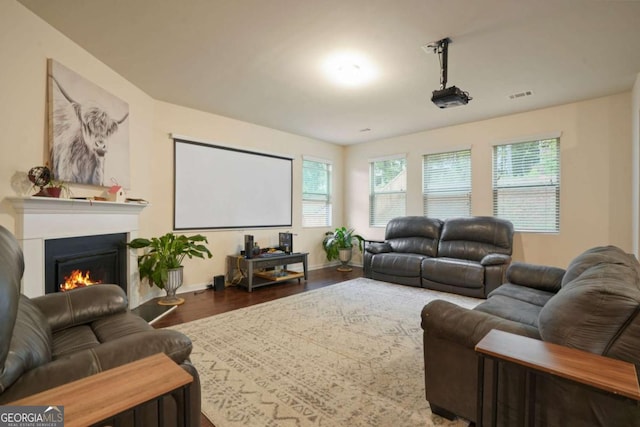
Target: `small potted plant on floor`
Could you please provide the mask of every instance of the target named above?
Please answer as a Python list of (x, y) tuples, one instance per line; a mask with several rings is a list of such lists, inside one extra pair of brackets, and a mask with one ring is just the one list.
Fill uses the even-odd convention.
[(135, 249), (145, 249), (144, 254), (138, 256), (138, 266), (141, 281), (147, 277), (150, 287), (154, 285), (166, 291), (167, 296), (157, 302), (162, 305), (178, 305), (184, 302), (183, 298), (176, 297), (176, 290), (182, 285), (183, 271), (182, 261), (186, 257), (191, 258), (195, 257), (204, 259), (205, 255), (210, 259), (213, 255), (203, 243), (208, 243), (207, 238), (199, 234), (194, 236), (176, 235), (170, 232), (160, 237), (154, 237), (150, 239), (140, 238), (135, 239), (128, 243), (129, 247)]
[(345, 227), (340, 227), (326, 233), (323, 240), (323, 247), (327, 256), (327, 260), (331, 261), (336, 259), (341, 261), (341, 265), (336, 269), (339, 271), (343, 271), (347, 272), (353, 269), (348, 265), (351, 259), (354, 245), (355, 243), (360, 252), (362, 252), (364, 239), (363, 237), (355, 233), (354, 228), (348, 229)]

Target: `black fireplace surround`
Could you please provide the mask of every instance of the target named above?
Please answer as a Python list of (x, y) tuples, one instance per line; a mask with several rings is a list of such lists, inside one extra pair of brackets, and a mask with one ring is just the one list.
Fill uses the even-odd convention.
[(127, 233), (115, 233), (117, 234), (95, 235), (45, 240), (45, 294), (52, 293), (60, 291), (60, 286), (74, 269), (83, 273), (90, 272), (91, 279), (97, 282), (119, 285), (126, 293), (127, 289)]

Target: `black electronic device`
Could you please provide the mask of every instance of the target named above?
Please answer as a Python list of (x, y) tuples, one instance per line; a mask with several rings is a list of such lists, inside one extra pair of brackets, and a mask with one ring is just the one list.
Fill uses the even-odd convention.
[(470, 98), (468, 94), (455, 86), (451, 86), (451, 87), (439, 90), (434, 90), (431, 99), (434, 104), (440, 108), (446, 108), (456, 106), (465, 105), (469, 102)]
[(468, 92), (462, 90), (455, 86), (447, 88), (448, 58), (448, 46), (452, 41), (448, 37), (426, 45), (426, 48), (431, 50), (439, 56), (441, 69), (440, 78), (440, 88), (433, 91), (431, 101), (438, 107), (442, 109), (457, 106), (466, 105), (469, 101), (473, 99)]
[(225, 280), (224, 275), (218, 275), (213, 277), (213, 290), (216, 291), (221, 291), (225, 289)]
[(293, 234), (291, 233), (279, 233), (279, 249), (283, 251), (287, 254), (290, 254), (293, 250), (292, 246), (293, 240)]
[(254, 258), (253, 257), (254, 239), (254, 235), (245, 235), (244, 237), (245, 257), (248, 259)]

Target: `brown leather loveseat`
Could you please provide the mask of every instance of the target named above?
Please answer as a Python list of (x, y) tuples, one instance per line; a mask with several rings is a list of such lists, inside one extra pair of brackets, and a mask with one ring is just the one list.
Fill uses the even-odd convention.
[[(138, 316), (130, 312), (125, 292), (116, 285), (97, 285), (35, 298), (28, 298), (20, 293), (20, 283), (25, 267), (21, 248), (12, 234), (0, 225), (0, 405), (67, 383), (161, 352), (167, 355), (195, 378), (190, 387), (190, 425), (197, 426), (200, 422), (200, 385), (197, 371), (189, 361), (192, 345), (188, 337), (176, 331), (155, 329)], [(165, 425), (175, 425), (177, 417), (182, 420), (182, 393), (164, 397), (163, 405)], [(157, 404), (151, 403), (141, 409), (143, 426), (158, 425)], [(131, 411), (117, 418), (116, 425), (131, 425), (134, 417)]]
[(473, 297), (484, 298), (494, 289), (503, 283), (504, 275), (511, 260), (514, 228), (510, 221), (492, 217), (467, 217), (442, 220), (420, 216), (405, 216), (392, 219), (387, 225), (385, 232), (385, 242), (367, 243), (363, 260), (365, 276), (373, 279), (460, 294)]
[[(429, 302), (422, 311), (422, 327), (424, 331), (424, 354), (426, 397), (434, 413), (449, 417), (457, 416), (476, 422), (477, 396), (477, 356), (474, 350), (476, 345), (492, 328), (640, 365), (640, 264), (635, 257), (614, 246), (592, 248), (577, 257), (565, 269), (515, 262), (507, 270), (507, 282), (491, 293), (486, 301), (471, 310), (440, 300)], [(554, 427), (579, 426), (640, 427), (640, 406), (625, 399), (548, 375), (537, 375), (535, 382), (535, 426)], [(497, 410), (497, 425), (506, 427), (522, 425), (525, 417), (524, 395), (527, 384), (523, 371), (510, 364), (500, 364)], [(490, 394), (493, 363), (485, 362), (484, 422), (488, 423), (491, 405)]]

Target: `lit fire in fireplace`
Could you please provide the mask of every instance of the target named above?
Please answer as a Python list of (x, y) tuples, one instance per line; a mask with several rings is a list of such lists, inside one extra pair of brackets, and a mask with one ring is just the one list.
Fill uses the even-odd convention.
[(101, 281), (95, 281), (91, 280), (90, 276), (90, 272), (88, 271), (83, 274), (80, 270), (73, 270), (69, 276), (65, 276), (65, 282), (60, 285), (60, 291), (66, 291), (81, 287), (84, 287), (92, 285), (101, 283)]

